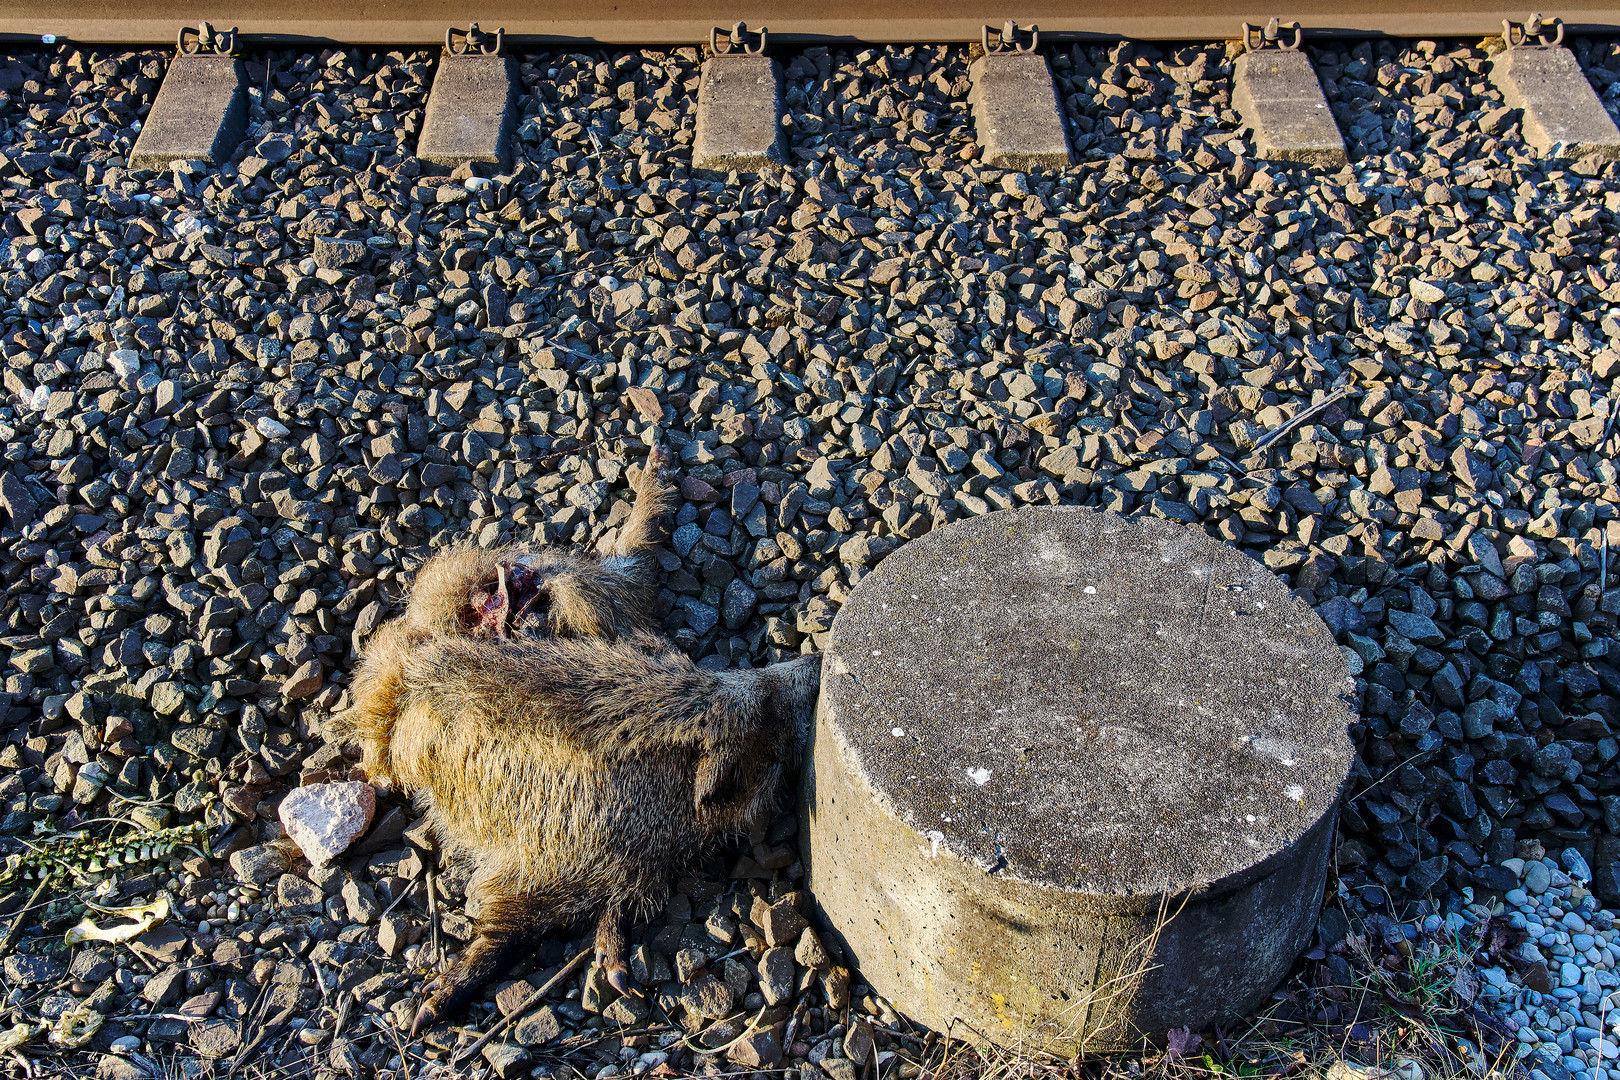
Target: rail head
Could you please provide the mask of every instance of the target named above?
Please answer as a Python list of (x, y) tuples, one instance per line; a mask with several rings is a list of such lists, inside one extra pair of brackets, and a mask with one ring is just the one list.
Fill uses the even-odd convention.
[[(575, 0), (493, 0), (478, 11), (482, 25), (504, 27), (504, 47), (691, 46), (721, 38), (715, 28), (769, 26), (771, 44), (832, 44), (985, 43), (987, 18), (982, 0), (940, 0), (921, 6), (910, 0), (817, 0), (812, 5), (730, 0), (618, 0), (613, 4), (582, 4)], [(444, 45), (446, 27), (466, 26), (466, 6), (442, 0), (402, 0), (385, 4), (363, 0), (349, 8), (320, 0), (155, 0), (120, 5), (108, 0), (10, 0), (0, 6), (0, 36), (22, 44), (56, 43), (142, 45), (175, 42), (175, 28), (205, 20), (217, 27), (236, 27), (237, 46), (324, 45), (435, 47)], [(1078, 40), (1228, 40), (1246, 22), (1263, 28), (1278, 12), (1253, 0), (1113, 0), (1080, 6), (1069, 0), (1020, 0), (1016, 14), (1020, 26), (1038, 26), (1042, 43)], [(1497, 37), (1506, 21), (1524, 27), (1524, 8), (1447, 0), (1291, 0), (1286, 13), (1313, 37)], [(1584, 0), (1559, 10), (1560, 21), (1542, 24), (1553, 44), (1561, 26), (1570, 34), (1620, 31), (1620, 0)], [(1541, 45), (1541, 33), (1511, 30), (1511, 46)]]

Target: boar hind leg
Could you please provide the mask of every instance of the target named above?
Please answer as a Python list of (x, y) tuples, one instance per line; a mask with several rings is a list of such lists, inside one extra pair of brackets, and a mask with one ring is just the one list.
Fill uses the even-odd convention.
[(635, 498), (630, 515), (625, 521), (615, 542), (603, 554), (609, 557), (634, 558), (648, 555), (659, 543), (659, 519), (677, 503), (677, 495), (670, 483), (670, 453), (660, 444), (651, 448), (635, 488)]
[(627, 941), (625, 930), (629, 912), (620, 904), (611, 901), (600, 916), (596, 925), (594, 962), (603, 969), (609, 983), (621, 993), (639, 997), (644, 996), (631, 974), (626, 961)]
[(486, 898), (476, 927), (477, 936), (448, 969), (424, 988), (424, 999), (411, 1026), (413, 1039), (420, 1031), (447, 1018), (465, 1005), (491, 980), (501, 975), (534, 949), (545, 934), (571, 921), (571, 916), (559, 914), (559, 906), (549, 897), (531, 893), (517, 896), (498, 896)]

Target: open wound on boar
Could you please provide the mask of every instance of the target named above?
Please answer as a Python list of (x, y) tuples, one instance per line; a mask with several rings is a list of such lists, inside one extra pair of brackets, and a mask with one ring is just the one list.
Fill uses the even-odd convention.
[(509, 563), (497, 564), (494, 578), (480, 583), (471, 590), (468, 607), (463, 617), (464, 628), (473, 633), (484, 633), (502, 640), (517, 634), (542, 634), (545, 628), (547, 601), (544, 575), (532, 569), (521, 557)]

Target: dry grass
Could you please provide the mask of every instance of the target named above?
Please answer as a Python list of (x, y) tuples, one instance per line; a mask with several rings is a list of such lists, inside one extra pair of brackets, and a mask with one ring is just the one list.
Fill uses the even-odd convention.
[[(1232, 1080), (1302, 1078), (1333, 1080), (1511, 1080), (1526, 1074), (1513, 1056), (1515, 1040), (1497, 1019), (1480, 1008), (1474, 958), (1514, 944), (1492, 936), (1492, 925), (1486, 924), (1458, 936), (1445, 929), (1385, 945), (1387, 936), (1361, 924), (1329, 952), (1314, 947), (1300, 961), (1264, 1011), (1233, 1030), (1169, 1032), (1132, 1052), (1064, 1057), (1052, 1051), (1065, 1040), (999, 1046), (948, 1038), (930, 1041), (926, 1053), (912, 1053), (903, 1042), (895, 1046), (895, 1062), (881, 1075), (929, 1080)], [(1135, 974), (1135, 984), (1152, 967), (1144, 963)]]

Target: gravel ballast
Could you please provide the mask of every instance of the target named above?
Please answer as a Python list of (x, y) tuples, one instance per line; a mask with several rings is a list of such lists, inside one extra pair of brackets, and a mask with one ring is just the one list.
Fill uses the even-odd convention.
[[(1543, 163), (1528, 151), (1473, 45), (1385, 42), (1324, 45), (1312, 55), (1353, 161), (1339, 173), (1287, 170), (1254, 161), (1230, 107), (1228, 47), (1074, 46), (1051, 54), (1078, 164), (1030, 177), (975, 165), (965, 49), (811, 50), (783, 56), (790, 169), (724, 182), (689, 176), (698, 51), (523, 55), (521, 118), (510, 172), (445, 174), (410, 157), (433, 67), (429, 53), (273, 52), (249, 57), (250, 134), (229, 165), (131, 173), (122, 166), (163, 71), (163, 53), (19, 52), (0, 65), (0, 581), (6, 589), (0, 645), (0, 846), (18, 859), (67, 832), (119, 840), (120, 854), (26, 917), (2, 969), (11, 1023), (46, 1024), (29, 1051), (84, 1055), (108, 1076), (249, 1054), (290, 1069), (395, 1071), (422, 967), (471, 931), (457, 881), (408, 807), (380, 800), (366, 836), (319, 868), (286, 839), (278, 810), (290, 787), (359, 778), (321, 733), (344, 707), (353, 659), (430, 551), (457, 538), (595, 543), (629, 513), (628, 469), (659, 439), (676, 451), (681, 492), (658, 605), (667, 632), (706, 667), (757, 665), (818, 647), (851, 587), (894, 547), (950, 521), (1014, 505), (1084, 503), (1202, 526), (1278, 571), (1329, 623), (1357, 678), (1359, 764), (1342, 820), (1337, 891), (1352, 918), (1461, 927), (1523, 920), (1547, 966), (1485, 963), (1483, 998), (1547, 1080), (1599, 1080), (1616, 1043), (1598, 1043), (1614, 978), (1609, 916), (1620, 897), (1619, 595), (1603, 577), (1620, 532), (1613, 424), (1620, 363), (1620, 167)], [(502, 1077), (588, 1062), (590, 1075), (789, 1066), (851, 1080), (856, 1061), (905, 1049), (900, 1026), (805, 922), (793, 818), (782, 818), (762, 846), (716, 856), (635, 939), (650, 1002), (617, 999), (594, 972), (508, 1030), (481, 1058)], [(167, 898), (168, 910), (134, 946), (62, 938), (80, 919)], [(1612, 43), (1573, 43), (1610, 111), (1620, 100), (1620, 55)], [(211, 828), (155, 860), (140, 858), (138, 835), (204, 820)], [(521, 981), (465, 1019), (474, 1028), (532, 988)], [(441, 1029), (405, 1052), (445, 1059), (458, 1036)], [(533, 985), (574, 954), (556, 941), (534, 961)], [(34, 882), (15, 879), (0, 911), (19, 911)]]

